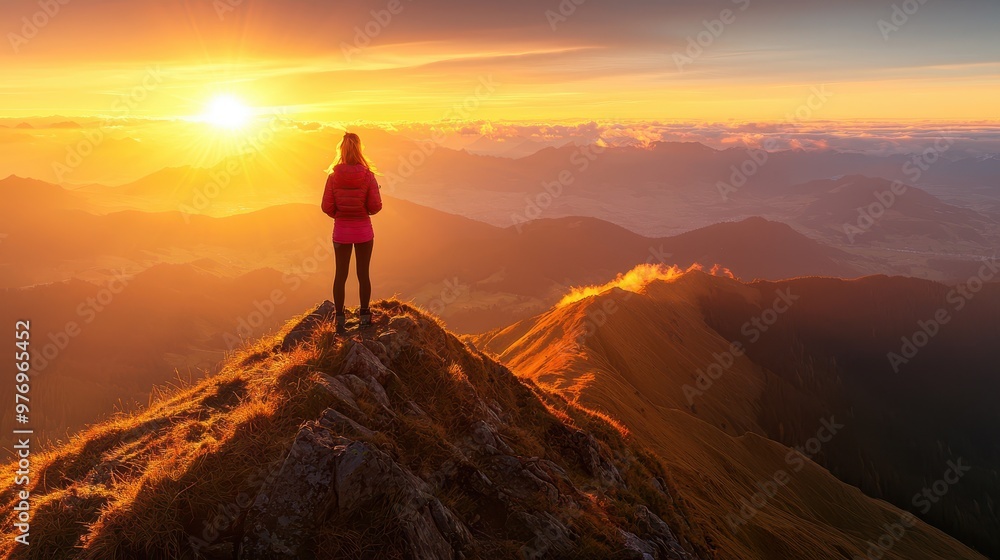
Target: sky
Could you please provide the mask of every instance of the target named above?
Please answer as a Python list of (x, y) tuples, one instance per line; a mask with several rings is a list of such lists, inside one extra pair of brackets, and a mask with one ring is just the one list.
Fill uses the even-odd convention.
[(1000, 76), (1000, 2), (988, 0), (616, 0), (509, 0), (502, 2), (423, 0), (322, 1), (318, 0), (6, 0), (0, 7), (0, 29), (6, 39), (0, 47), (0, 116), (95, 115), (182, 118), (197, 116), (221, 93), (234, 96), (260, 113), (282, 112), (296, 118), (330, 122), (382, 121), (501, 120), (564, 121), (634, 119), (797, 122), (809, 120), (885, 119), (889, 120), (996, 121)]

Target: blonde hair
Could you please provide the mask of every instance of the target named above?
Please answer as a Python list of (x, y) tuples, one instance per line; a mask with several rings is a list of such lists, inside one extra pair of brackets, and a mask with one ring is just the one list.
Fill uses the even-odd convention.
[(338, 146), (338, 157), (335, 163), (328, 168), (328, 173), (333, 171), (333, 167), (339, 164), (358, 165), (362, 165), (373, 172), (376, 172), (375, 167), (364, 157), (360, 137), (354, 133), (346, 132)]

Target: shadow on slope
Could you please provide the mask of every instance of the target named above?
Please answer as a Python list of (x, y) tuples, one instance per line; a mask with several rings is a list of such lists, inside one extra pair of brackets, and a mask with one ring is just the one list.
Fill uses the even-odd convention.
[[(664, 459), (696, 519), (723, 552), (718, 558), (838, 558), (864, 556), (892, 525), (904, 517), (905, 513), (842, 482), (821, 467), (833, 455), (846, 462), (857, 456), (859, 427), (845, 414), (842, 401), (829, 399), (830, 393), (815, 389), (839, 384), (822, 355), (801, 352), (801, 344), (786, 336), (765, 349), (774, 357), (796, 361), (795, 372), (775, 371), (734, 350), (734, 342), (742, 342), (744, 351), (758, 341), (764, 330), (748, 322), (776, 303), (775, 291), (691, 271), (669, 282), (654, 281), (634, 291), (615, 289), (559, 307), (537, 317), (475, 338), (479, 346), (495, 352), (518, 374), (583, 405), (613, 415), (629, 429), (637, 441), (650, 446)], [(875, 551), (883, 558), (982, 558), (940, 530), (920, 522), (900, 539), (893, 538), (889, 551)], [(721, 311), (706, 312), (704, 301), (723, 301), (742, 312), (726, 316), (727, 330), (713, 328)], [(801, 454), (769, 438), (804, 447)], [(881, 469), (906, 468), (904, 463), (885, 463)], [(831, 434), (833, 424), (848, 425)], [(797, 321), (788, 318), (788, 328), (794, 330)], [(907, 438), (921, 436), (914, 430)], [(816, 325), (826, 324), (817, 316)]]

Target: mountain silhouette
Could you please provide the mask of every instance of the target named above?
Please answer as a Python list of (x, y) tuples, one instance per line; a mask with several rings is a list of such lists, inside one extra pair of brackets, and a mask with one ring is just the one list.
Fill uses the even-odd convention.
[[(655, 280), (631, 292), (615, 288), (477, 338), (477, 345), (494, 352), (519, 375), (616, 418), (651, 446), (660, 445), (663, 452), (705, 453), (702, 437), (726, 442), (721, 462), (739, 456), (730, 437), (743, 444), (759, 435), (790, 447), (807, 445), (824, 421), (835, 418), (846, 427), (809, 457), (847, 483), (907, 510), (980, 550), (997, 553), (1000, 520), (990, 505), (998, 451), (992, 436), (1000, 424), (992, 399), (997, 382), (991, 353), (1000, 315), (1000, 284), (988, 284), (959, 311), (950, 307), (959, 293), (955, 288), (918, 279), (879, 276), (857, 279), (807, 278), (746, 284), (696, 271), (668, 280)], [(940, 478), (948, 465), (960, 460), (972, 470), (931, 506), (919, 493)], [(951, 315), (928, 342), (915, 335), (945, 306)], [(900, 339), (917, 337), (920, 359), (905, 359), (897, 372), (887, 354), (912, 355)], [(684, 422), (696, 431), (677, 433), (678, 414), (692, 418)], [(815, 506), (787, 503), (783, 511), (815, 511)], [(729, 499), (735, 508), (740, 498), (705, 497), (717, 506)], [(860, 528), (833, 524), (849, 536)], [(788, 500), (802, 500), (805, 496), (791, 491)], [(779, 538), (798, 539), (790, 529)], [(749, 480), (769, 478), (759, 471)], [(924, 558), (916, 550), (905, 558)], [(691, 468), (680, 458), (676, 468)]]
[(989, 243), (980, 232), (988, 230), (989, 218), (969, 209), (953, 206), (916, 187), (883, 179), (854, 175), (832, 180), (822, 180), (796, 186), (794, 192), (808, 195), (810, 201), (802, 207), (795, 221), (828, 235), (846, 237), (853, 231), (852, 242), (901, 241), (911, 246), (923, 239), (940, 243), (962, 243), (975, 246)]

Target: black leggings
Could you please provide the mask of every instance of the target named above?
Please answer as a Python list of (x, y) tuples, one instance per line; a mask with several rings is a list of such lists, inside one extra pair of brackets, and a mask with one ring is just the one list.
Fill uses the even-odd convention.
[(370, 265), (373, 249), (373, 240), (368, 242), (355, 244), (343, 243), (334, 243), (336, 268), (333, 291), (336, 313), (340, 314), (344, 313), (345, 293), (346, 283), (349, 273), (352, 248), (356, 247), (357, 274), (359, 283), (360, 305), (363, 311), (368, 311), (371, 294)]

